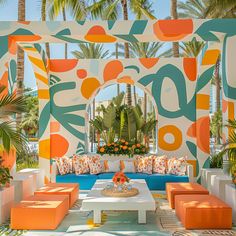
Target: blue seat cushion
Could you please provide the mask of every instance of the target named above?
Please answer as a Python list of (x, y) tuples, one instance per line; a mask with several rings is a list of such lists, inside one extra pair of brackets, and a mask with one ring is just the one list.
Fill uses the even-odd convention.
[(88, 174), (76, 175), (73, 173), (74, 174), (58, 175), (56, 177), (56, 182), (59, 183), (79, 183), (79, 188), (82, 190), (89, 190), (91, 189), (98, 178), (98, 176), (96, 175)]
[(150, 190), (165, 190), (166, 186), (166, 183), (171, 182), (189, 182), (189, 180), (188, 176), (181, 176), (166, 174), (153, 174), (148, 176), (146, 180), (148, 186)]
[[(131, 179), (146, 179), (148, 176), (148, 174), (138, 173), (125, 173), (126, 176)], [(109, 173), (102, 173), (98, 175), (98, 178), (101, 179), (112, 179), (112, 177), (113, 177), (115, 173), (111, 172)]]

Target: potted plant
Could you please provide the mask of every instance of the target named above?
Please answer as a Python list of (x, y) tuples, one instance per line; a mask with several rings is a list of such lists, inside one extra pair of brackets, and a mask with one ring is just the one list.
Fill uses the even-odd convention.
[(2, 165), (2, 161), (3, 163), (1, 156), (0, 159), (0, 190), (4, 188), (4, 187), (8, 187), (10, 183), (10, 180), (12, 179), (12, 175), (11, 177), (9, 168), (6, 167)]

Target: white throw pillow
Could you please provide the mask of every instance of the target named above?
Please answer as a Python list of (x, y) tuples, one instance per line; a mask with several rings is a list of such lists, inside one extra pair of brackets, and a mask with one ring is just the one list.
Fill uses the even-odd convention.
[(132, 159), (131, 161), (129, 160), (122, 160), (120, 161), (121, 171), (123, 171), (125, 173), (134, 173), (136, 172), (135, 163)]
[(113, 161), (107, 160), (104, 161), (105, 171), (108, 172), (119, 172), (120, 170), (120, 160)]

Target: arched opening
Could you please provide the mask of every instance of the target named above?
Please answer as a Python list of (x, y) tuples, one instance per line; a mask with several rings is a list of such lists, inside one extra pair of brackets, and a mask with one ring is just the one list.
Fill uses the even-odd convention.
[[(111, 143), (115, 143), (122, 139), (127, 141), (129, 143), (139, 143), (144, 146), (149, 153), (157, 153), (157, 128), (158, 114), (156, 104), (153, 98), (148, 90), (139, 84), (132, 85), (132, 93), (131, 97), (132, 101), (132, 106), (127, 105), (126, 83), (106, 83), (95, 92), (87, 106), (87, 122), (86, 127), (88, 152), (95, 153), (100, 153), (98, 148), (107, 145)], [(129, 110), (130, 110), (130, 119), (133, 121), (134, 125), (130, 126), (128, 120), (126, 125), (122, 124), (123, 114)], [(113, 109), (112, 108), (113, 106), (116, 114), (114, 122), (111, 122)], [(101, 127), (96, 127), (98, 120), (100, 123)], [(133, 132), (133, 135), (127, 135), (126, 132)], [(108, 129), (110, 124), (112, 127), (112, 131)], [(110, 119), (111, 123), (107, 124)], [(112, 154), (116, 154), (114, 150)], [(139, 154), (145, 154), (144, 152)]]

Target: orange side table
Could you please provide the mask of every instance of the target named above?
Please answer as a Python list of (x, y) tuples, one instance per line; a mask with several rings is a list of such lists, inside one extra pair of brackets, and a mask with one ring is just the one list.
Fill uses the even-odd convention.
[(175, 198), (176, 214), (186, 229), (232, 229), (232, 208), (225, 203), (223, 201), (212, 195), (202, 195), (199, 194), (195, 195), (177, 195)]
[(47, 184), (43, 187), (35, 191), (34, 195), (68, 195), (69, 197), (69, 204), (71, 208), (76, 201), (77, 201), (78, 197), (79, 190), (79, 186), (78, 184), (68, 183), (50, 183), (48, 184)]
[(66, 195), (43, 195), (39, 196), (30, 196), (11, 208), (11, 229), (28, 230), (43, 230), (56, 229), (63, 219), (68, 212), (69, 208), (69, 197)]
[(204, 187), (197, 183), (167, 183), (166, 186), (167, 198), (169, 202), (170, 207), (173, 209), (175, 208), (175, 196), (177, 195), (181, 195), (200, 194), (209, 194), (208, 190), (204, 188)]

